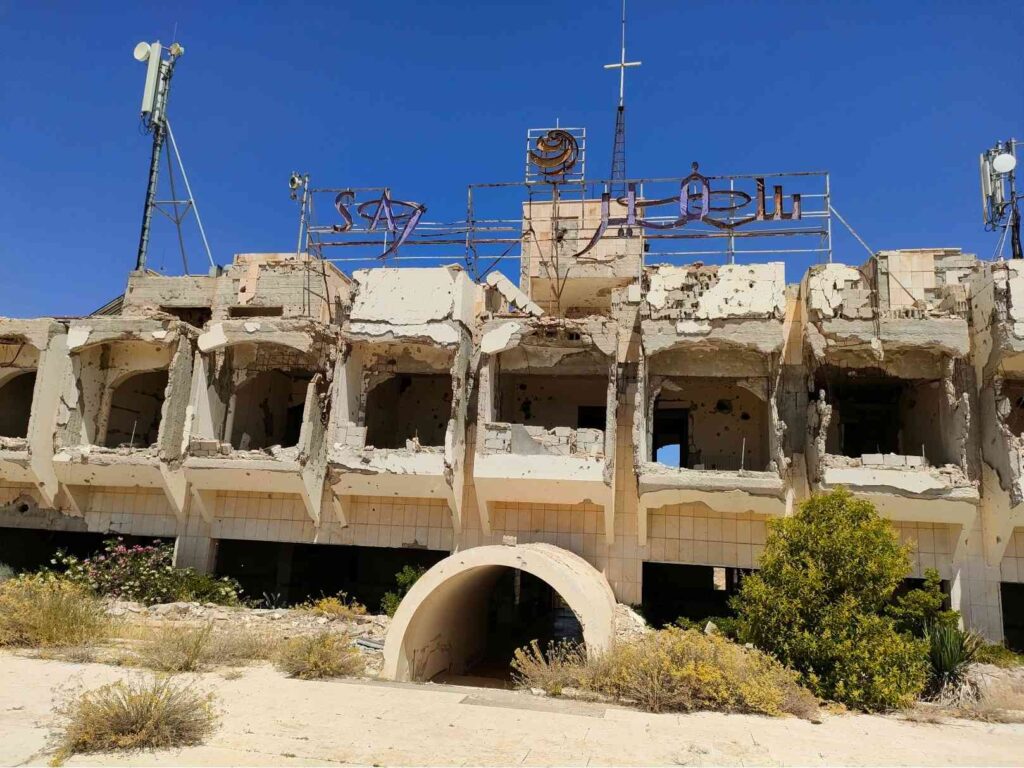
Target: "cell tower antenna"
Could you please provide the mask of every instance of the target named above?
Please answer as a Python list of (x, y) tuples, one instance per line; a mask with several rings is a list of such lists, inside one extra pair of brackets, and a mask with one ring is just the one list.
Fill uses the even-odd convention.
[[(211, 268), (215, 266), (199, 214), (169, 122), (167, 110), (170, 83), (176, 61), (185, 51), (179, 43), (173, 43), (165, 49), (159, 42), (149, 43), (141, 42), (134, 48), (134, 59), (147, 64), (147, 73), (140, 112), (144, 127), (153, 137), (148, 179), (136, 263), (137, 271), (145, 268), (150, 236), (153, 212), (158, 209), (176, 225), (186, 273), (188, 268), (180, 224), (191, 209), (194, 213)], [(171, 139), (167, 158), (172, 200), (156, 200), (161, 154), (165, 147), (165, 138)], [(176, 199), (170, 155), (172, 151), (186, 187), (187, 199)], [(160, 206), (171, 206), (172, 212)]]
[(617, 196), (625, 195), (626, 162), (625, 149), (625, 107), (624, 96), (625, 68), (630, 67), (636, 67), (642, 65), (641, 61), (626, 61), (626, 0), (622, 0), (620, 60), (615, 63), (603, 65), (605, 69), (618, 69), (620, 74), (619, 97), (617, 110), (611, 169), (612, 193)]

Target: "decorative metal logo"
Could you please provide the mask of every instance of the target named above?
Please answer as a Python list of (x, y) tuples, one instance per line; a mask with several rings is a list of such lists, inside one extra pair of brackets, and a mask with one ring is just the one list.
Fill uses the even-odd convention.
[(545, 181), (553, 183), (582, 180), (584, 171), (583, 164), (585, 148), (585, 129), (532, 129), (527, 133), (526, 182)]

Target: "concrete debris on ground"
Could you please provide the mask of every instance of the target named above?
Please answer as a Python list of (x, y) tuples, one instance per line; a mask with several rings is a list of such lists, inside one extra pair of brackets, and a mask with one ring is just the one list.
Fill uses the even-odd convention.
[(229, 607), (211, 603), (177, 602), (147, 606), (141, 603), (121, 600), (110, 600), (107, 604), (107, 614), (138, 624), (158, 626), (179, 622), (184, 625), (212, 624), (215, 630), (250, 630), (270, 632), (284, 639), (326, 631), (344, 633), (350, 637), (354, 645), (364, 656), (367, 675), (375, 676), (382, 666), (384, 641), (391, 621), (390, 616), (369, 614), (340, 617), (318, 615), (302, 609)]
[(653, 630), (643, 617), (627, 604), (617, 603), (615, 609), (615, 642), (628, 642), (636, 639)]

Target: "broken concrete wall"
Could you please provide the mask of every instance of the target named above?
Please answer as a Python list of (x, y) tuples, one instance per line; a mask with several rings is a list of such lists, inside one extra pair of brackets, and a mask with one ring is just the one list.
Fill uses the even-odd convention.
[[(734, 380), (719, 378), (656, 377), (652, 382), (652, 391), (656, 393), (650, 432), (657, 445), (657, 430), (663, 414), (669, 411), (686, 419), (687, 445), (681, 447), (682, 466), (713, 470), (737, 470), (742, 468), (757, 471), (766, 470), (772, 458), (769, 448), (769, 387), (767, 379), (748, 379)], [(649, 455), (645, 461), (654, 460)]]
[(653, 265), (645, 267), (647, 315), (651, 320), (695, 320), (702, 321), (736, 319), (783, 319), (785, 311), (785, 265), (781, 261), (764, 264), (734, 265), (691, 265), (687, 266)]
[[(601, 200), (562, 200), (555, 201), (532, 201), (523, 205), (523, 252), (521, 262), (520, 289), (549, 313), (569, 317), (580, 317), (610, 311), (612, 291), (636, 281), (641, 271), (644, 238), (642, 227), (608, 227), (594, 246), (581, 255), (577, 255), (587, 247), (598, 230), (601, 220)], [(625, 206), (612, 199), (609, 204), (610, 218), (625, 217)]]
[(208, 276), (166, 276), (146, 271), (131, 273), (125, 293), (123, 315), (153, 315), (160, 312), (169, 313), (200, 328), (200, 320), (219, 321), (234, 318), (269, 317), (305, 317), (324, 322), (340, 323), (350, 303), (351, 280), (332, 264), (303, 254), (287, 253), (258, 253), (254, 254), (236, 254), (231, 265)]
[[(370, 270), (358, 270), (354, 273), (355, 291), (350, 317), (352, 332), (412, 337), (440, 333), (441, 329), (429, 328), (432, 323), (446, 324), (450, 320), (470, 329), (474, 325), (477, 302), (483, 299), (480, 290), (458, 266), (438, 268), (378, 268)], [(458, 341), (449, 334), (434, 337), (438, 343), (453, 343)]]

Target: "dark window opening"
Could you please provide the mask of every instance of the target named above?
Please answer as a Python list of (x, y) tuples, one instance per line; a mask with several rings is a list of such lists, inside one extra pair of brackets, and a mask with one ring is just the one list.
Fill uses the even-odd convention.
[(672, 467), (680, 468), (689, 466), (688, 445), (688, 431), (689, 413), (688, 409), (656, 409), (654, 413), (652, 448), (652, 454), (650, 460)]
[(405, 448), (407, 440), (417, 438), (421, 446), (443, 446), (451, 411), (452, 395), (452, 381), (449, 374), (398, 374), (374, 386), (367, 395), (365, 421), (367, 429), (366, 445), (385, 449)]
[(497, 421), (552, 429), (557, 427), (605, 429), (606, 424), (608, 380), (606, 376), (588, 375), (551, 376), (536, 374), (502, 373), (499, 379)]
[(133, 375), (117, 386), (111, 398), (105, 445), (112, 448), (126, 446), (134, 448), (145, 448), (156, 444), (168, 380), (168, 370), (158, 370)]
[(877, 369), (843, 369), (825, 366), (816, 376), (814, 399), (822, 389), (832, 409), (826, 437), (826, 452), (860, 459), (865, 454), (889, 454), (923, 456), (932, 466), (960, 462), (959, 440), (954, 428), (957, 422), (951, 418), (949, 401), (940, 381), (900, 379)]
[(603, 431), (606, 427), (606, 406), (578, 406), (577, 423), (579, 429), (597, 429)]
[(751, 570), (735, 568), (648, 562), (644, 562), (642, 570), (642, 613), (651, 626), (660, 627), (682, 618), (699, 621), (713, 617), (730, 617), (734, 615), (729, 605), (729, 598), (737, 592), (743, 579)]
[(1014, 380), (1008, 380), (1003, 383), (1002, 395), (1010, 401), (1010, 412), (1006, 418), (1006, 424), (1013, 434), (1019, 436), (1024, 435), (1024, 381)]
[(28, 371), (16, 375), (0, 387), (0, 437), (19, 438), (27, 438), (36, 375), (36, 371)]
[(153, 543), (155, 539), (151, 537), (128, 536), (123, 534), (68, 531), (56, 531), (30, 528), (0, 527), (0, 562), (9, 566), (16, 572), (32, 572), (44, 567), (51, 567), (51, 561), (58, 550), (63, 550), (79, 558), (89, 557), (102, 551), (104, 540), (121, 537), (128, 545)]
[(177, 318), (182, 321), (187, 323), (192, 326), (199, 329), (203, 328), (212, 318), (212, 310), (208, 307), (181, 307), (161, 306), (160, 310)]
[(243, 383), (236, 391), (232, 413), (230, 443), (237, 450), (255, 450), (278, 446), (286, 448), (297, 445), (300, 435), (308, 386), (314, 374), (307, 371), (290, 371), (275, 370), (261, 372)]
[(1024, 653), (1024, 583), (1001, 582), (1000, 586), (1003, 626), (1005, 645), (1009, 648), (1019, 653)]
[(367, 607), (370, 613), (378, 613), (384, 593), (395, 589), (395, 575), (406, 565), (428, 568), (446, 556), (447, 552), (419, 549), (387, 548), (234, 540), (220, 540), (217, 545), (215, 572), (220, 576), (231, 576), (239, 581), (247, 597), (254, 599), (276, 595), (279, 602), (294, 604), (343, 591)]
[(229, 317), (234, 318), (269, 317), (278, 317), (283, 315), (283, 307), (279, 306), (266, 307), (254, 306), (240, 306), (229, 308)]

